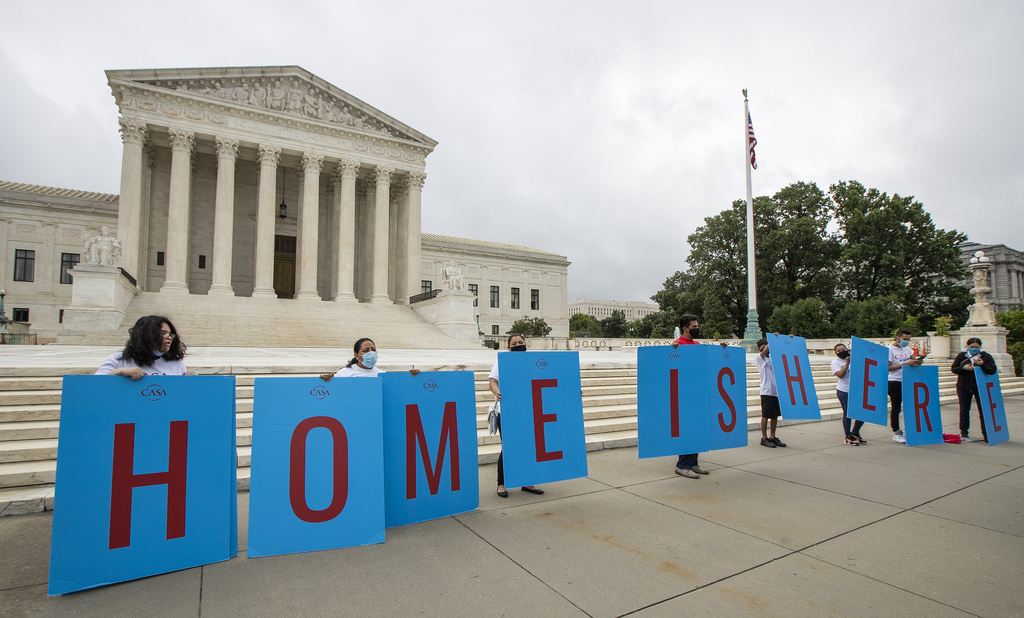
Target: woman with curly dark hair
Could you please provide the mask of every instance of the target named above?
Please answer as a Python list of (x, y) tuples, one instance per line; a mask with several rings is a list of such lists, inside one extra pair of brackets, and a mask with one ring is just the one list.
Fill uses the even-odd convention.
[(137, 381), (145, 375), (189, 375), (182, 360), (188, 348), (180, 339), (174, 326), (167, 317), (153, 315), (141, 317), (129, 331), (129, 338), (124, 349), (109, 356), (96, 372), (96, 375), (122, 375)]

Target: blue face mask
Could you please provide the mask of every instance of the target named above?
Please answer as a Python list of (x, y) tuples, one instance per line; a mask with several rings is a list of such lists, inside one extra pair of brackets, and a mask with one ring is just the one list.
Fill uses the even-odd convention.
[(153, 350), (153, 354), (157, 357), (162, 357), (162, 352), (158, 350)]
[(373, 368), (378, 361), (378, 355), (376, 351), (371, 351), (362, 355), (361, 364), (369, 368)]
[(904, 340), (900, 340), (898, 343), (899, 346), (904, 348), (909, 346), (910, 341)]
[(967, 353), (972, 356), (974, 356), (980, 353), (982, 349), (978, 348), (967, 348)]

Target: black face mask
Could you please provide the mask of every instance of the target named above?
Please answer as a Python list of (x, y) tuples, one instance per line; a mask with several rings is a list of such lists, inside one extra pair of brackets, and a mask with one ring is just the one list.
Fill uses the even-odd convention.
[(691, 328), (690, 330), (689, 328), (689, 333), (692, 339), (697, 339), (700, 337), (700, 333), (699, 328)]
[[(770, 357), (770, 351), (766, 351), (765, 354), (765, 358)], [(764, 350), (764, 348), (761, 349)]]
[(518, 352), (523, 351), (527, 351), (527, 346), (524, 344), (520, 345), (511, 346), (509, 351)]
[(850, 356), (850, 352), (846, 350), (837, 353), (837, 357), (844, 360)]

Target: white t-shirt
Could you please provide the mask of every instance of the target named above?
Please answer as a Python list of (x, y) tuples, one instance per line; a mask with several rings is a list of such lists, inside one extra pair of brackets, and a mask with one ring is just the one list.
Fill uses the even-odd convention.
[(376, 377), (377, 375), (385, 372), (376, 367), (377, 366), (368, 369), (364, 369), (355, 364), (342, 368), (333, 375), (336, 377)]
[[(889, 364), (898, 364), (903, 365), (913, 356), (914, 352), (910, 346), (902, 347), (894, 343), (889, 346)], [(888, 372), (888, 382), (902, 382), (902, 366), (901, 368)]]
[(498, 382), (499, 371), (498, 368), (498, 364), (499, 363), (495, 362), (488, 376), (489, 379), (493, 379)]
[(140, 367), (133, 361), (122, 358), (122, 352), (117, 352), (108, 357), (95, 373), (95, 375), (106, 375), (120, 368), (133, 367), (138, 367), (144, 371), (146, 375), (183, 375), (186, 371), (185, 365), (182, 360), (168, 361), (161, 357), (156, 360), (152, 365), (144, 367)]
[[(851, 375), (851, 371), (849, 368), (842, 378), (838, 378), (836, 385), (836, 390), (849, 393), (850, 389)], [(831, 361), (831, 370), (834, 375), (842, 369), (846, 363), (846, 359), (842, 359), (837, 357)]]
[(778, 396), (777, 386), (772, 363), (770, 356), (762, 356), (758, 353), (755, 357), (755, 363), (760, 375), (760, 395)]

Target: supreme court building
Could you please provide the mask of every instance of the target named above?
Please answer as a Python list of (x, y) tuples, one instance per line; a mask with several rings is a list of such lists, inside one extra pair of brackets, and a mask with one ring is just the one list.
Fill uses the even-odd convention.
[[(567, 259), (556, 254), (502, 243), (432, 236), (425, 256), (421, 236), (421, 200), (428, 156), (438, 142), (297, 66), (106, 71), (116, 104), (123, 146), (120, 196), (3, 183), (0, 199), (0, 283), (8, 287), (8, 308), (17, 293), (48, 303), (45, 317), (25, 315), (42, 330), (67, 328), (63, 312), (76, 309), (70, 283), (85, 273), (81, 244), (107, 225), (120, 245), (121, 286), (129, 287), (125, 319), (134, 318), (132, 305), (173, 307), (198, 298), (288, 299), (291, 313), (322, 311), (324, 302), (339, 308), (338, 317), (356, 318), (341, 309), (347, 305), (407, 307), (406, 315), (389, 308), (388, 319), (417, 321), (409, 299), (436, 285), (442, 262), (454, 259), (472, 289), (498, 294), (498, 307), (488, 302), (481, 327), (506, 329), (517, 317), (543, 317), (554, 328), (552, 335), (567, 336), (566, 293)], [(49, 279), (43, 286), (24, 286), (28, 253), (35, 271)], [(532, 294), (526, 310), (518, 294)]]

